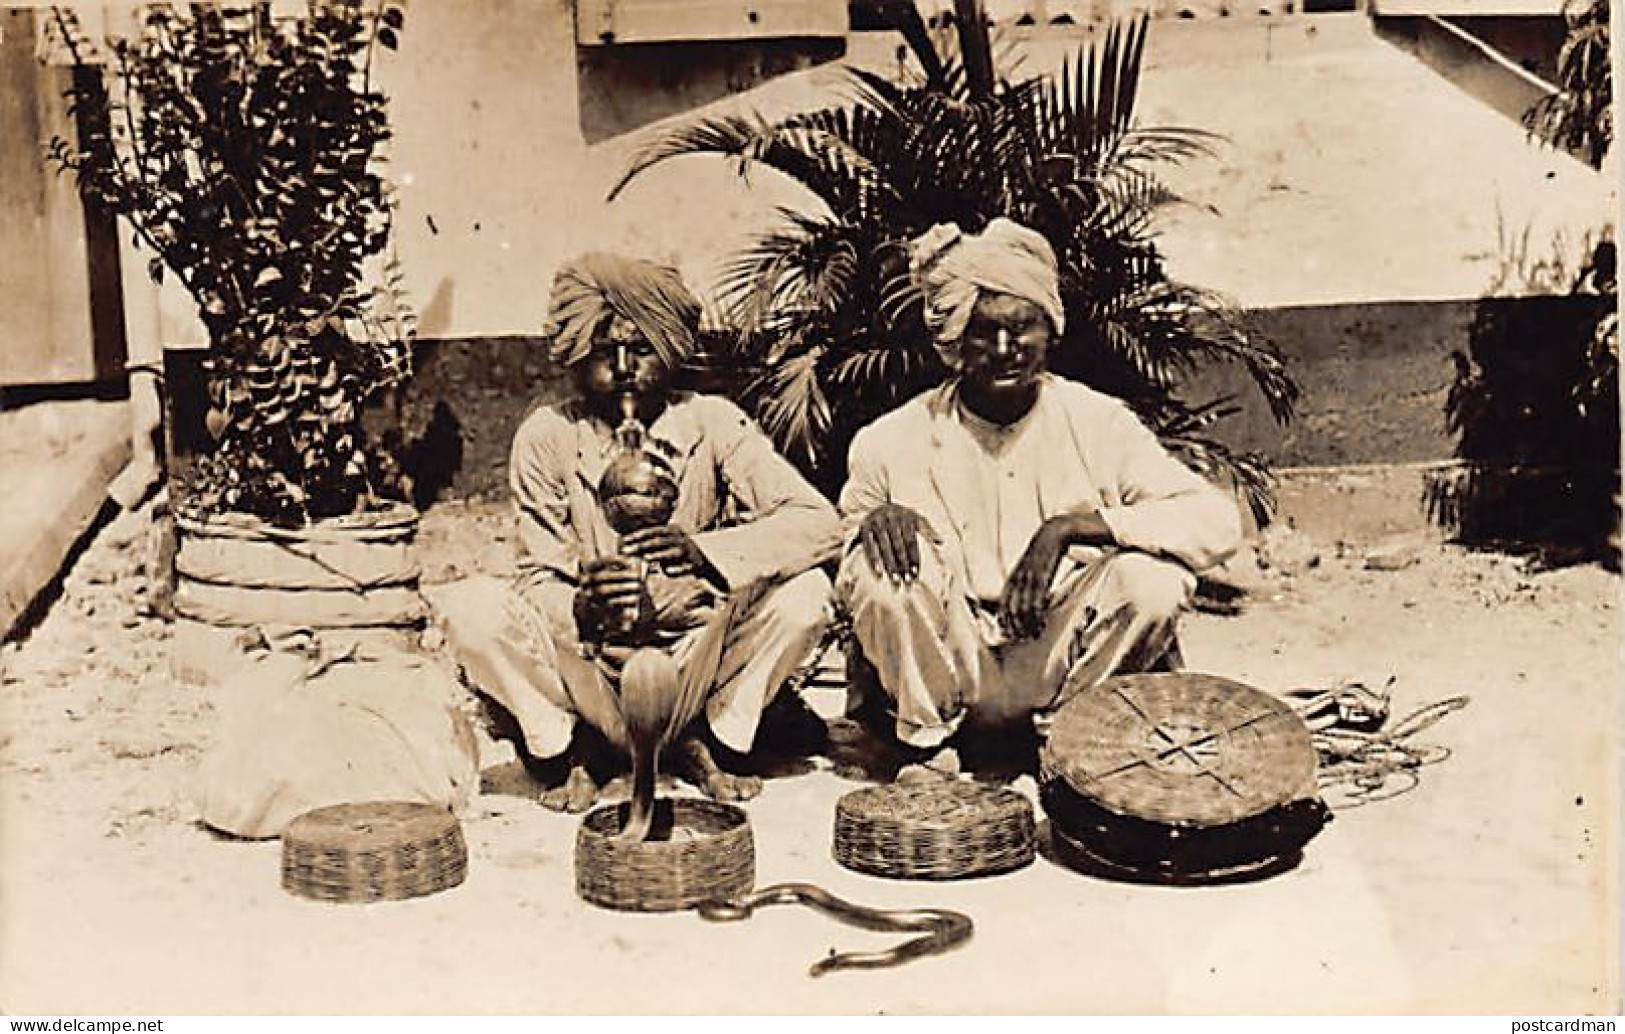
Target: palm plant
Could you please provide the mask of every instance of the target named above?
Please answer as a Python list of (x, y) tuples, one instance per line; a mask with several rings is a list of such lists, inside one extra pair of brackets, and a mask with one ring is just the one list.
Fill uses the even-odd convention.
[[(1193, 374), (1214, 363), (1242, 365), (1278, 421), (1289, 420), (1298, 391), (1276, 350), (1250, 333), (1244, 318), (1214, 294), (1170, 279), (1158, 245), (1154, 216), (1179, 198), (1157, 177), (1157, 167), (1211, 153), (1217, 137), (1195, 129), (1136, 126), (1134, 109), (1148, 25), (1145, 16), (1112, 26), (1101, 41), (1076, 53), (1055, 76), (971, 75), (952, 48), (926, 80), (897, 81), (852, 68), (844, 101), (772, 122), (748, 115), (713, 116), (680, 126), (640, 151), (610, 197), (659, 164), (680, 156), (706, 154), (775, 170), (805, 187), (822, 205), (810, 210), (780, 209), (779, 224), (750, 242), (724, 269), (719, 298), (735, 332), (731, 359), (747, 372), (738, 391), (781, 446), (819, 486), (831, 491), (843, 480), (846, 448), (856, 430), (947, 374), (924, 330), (920, 296), (908, 277), (907, 243), (937, 223), (951, 221), (974, 233), (995, 217), (1010, 217), (1043, 233), (1057, 253), (1069, 327), (1052, 354), (1052, 368), (1128, 401), (1194, 468), (1240, 485), (1260, 522), (1268, 520), (1272, 501), (1268, 468), (1261, 456), (1231, 452), (1212, 436), (1214, 425), (1239, 408), (1231, 396), (1192, 402), (1186, 397)], [(960, 19), (961, 52), (1008, 69), (1014, 66), (1007, 49), (989, 45), (983, 19)]]

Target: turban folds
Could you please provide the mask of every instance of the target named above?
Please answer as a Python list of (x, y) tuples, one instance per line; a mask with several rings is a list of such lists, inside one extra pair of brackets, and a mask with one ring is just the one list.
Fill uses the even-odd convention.
[(617, 315), (635, 325), (667, 366), (676, 367), (693, 352), (700, 318), (700, 304), (684, 284), (677, 269), (645, 260), (602, 253), (587, 253), (568, 262), (555, 274), (544, 336), (548, 339), (550, 359), (565, 367), (582, 361), (591, 352), (594, 338), (606, 322)]
[(911, 275), (924, 296), (924, 317), (942, 360), (952, 369), (959, 367), (958, 345), (982, 290), (1011, 295), (1031, 301), (1047, 315), (1057, 336), (1065, 330), (1065, 315), (1059, 292), (1057, 261), (1053, 249), (1042, 235), (1006, 218), (992, 220), (981, 234), (966, 234), (954, 223), (939, 224), (911, 243)]

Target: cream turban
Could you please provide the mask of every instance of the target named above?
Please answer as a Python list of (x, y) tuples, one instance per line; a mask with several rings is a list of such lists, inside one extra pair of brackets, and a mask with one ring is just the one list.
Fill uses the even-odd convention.
[(911, 275), (924, 296), (924, 318), (944, 363), (956, 370), (959, 364), (958, 346), (981, 290), (1007, 294), (1031, 301), (1047, 314), (1057, 335), (1064, 331), (1065, 315), (1059, 292), (1057, 262), (1053, 249), (1042, 235), (1010, 220), (999, 217), (990, 222), (981, 234), (966, 234), (954, 223), (939, 224), (911, 243)]

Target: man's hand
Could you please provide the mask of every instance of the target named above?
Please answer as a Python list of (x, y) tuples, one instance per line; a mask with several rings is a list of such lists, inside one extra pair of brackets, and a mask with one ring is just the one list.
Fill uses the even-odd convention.
[(1063, 554), (1073, 545), (1107, 543), (1112, 541), (1110, 530), (1098, 513), (1057, 515), (1044, 522), (1035, 533), (1006, 583), (1000, 602), (999, 617), (1001, 628), (1012, 640), (1034, 639), (1043, 631), (1051, 601), (1051, 585)]
[(697, 576), (674, 577), (657, 574), (648, 579), (648, 590), (654, 607), (653, 622), (655, 628), (664, 633), (682, 633), (699, 626), (710, 614), (719, 597), (717, 587)]
[(703, 574), (711, 567), (702, 552), (687, 533), (676, 527), (668, 524), (632, 532), (622, 539), (620, 547), (625, 554), (654, 564), (665, 574), (679, 576)]
[(918, 576), (920, 565), (919, 537), (923, 534), (939, 544), (941, 540), (921, 515), (912, 509), (888, 502), (872, 510), (863, 520), (859, 529), (859, 538), (874, 572), (900, 582), (910, 582)]
[(579, 636), (584, 640), (598, 640), (609, 634), (619, 638), (636, 636), (652, 619), (654, 608), (643, 580), (631, 562), (621, 557), (607, 557), (584, 562), (581, 569), (581, 583), (575, 597), (573, 609)]

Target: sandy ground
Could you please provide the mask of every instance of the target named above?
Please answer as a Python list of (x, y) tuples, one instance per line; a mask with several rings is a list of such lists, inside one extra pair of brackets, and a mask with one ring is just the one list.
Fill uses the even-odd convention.
[[(63, 595), (28, 638), (0, 651), (0, 1008), (11, 1014), (737, 1012), (1464, 1012), (1570, 1014), (1619, 1008), (1614, 975), (1618, 578), (1594, 566), (1535, 573), (1513, 558), (1432, 545), (1400, 571), (1367, 570), (1362, 550), (1290, 535), (1272, 540), (1243, 614), (1193, 616), (1185, 632), (1189, 665), (1274, 690), (1393, 678), (1396, 710), (1463, 693), (1473, 702), (1427, 735), (1455, 752), (1406, 796), (1339, 812), (1296, 870), (1251, 885), (1200, 889), (1134, 887), (1087, 877), (1042, 858), (1023, 872), (954, 886), (895, 883), (842, 871), (828, 857), (834, 801), (853, 787), (820, 761), (811, 773), (774, 780), (751, 808), (760, 883), (805, 879), (877, 907), (953, 907), (973, 916), (977, 933), (961, 950), (894, 970), (807, 977), (806, 966), (829, 950), (879, 946), (883, 940), (800, 910), (767, 911), (738, 926), (711, 925), (692, 915), (632, 916), (601, 912), (573, 896), (571, 855), (577, 820), (550, 814), (522, 795), (483, 793), (464, 820), (472, 858), (466, 883), (434, 898), (372, 906), (326, 906), (293, 898), (279, 889), (279, 845), (220, 840), (194, 823), (188, 779), (213, 730), (211, 695), (167, 679), (165, 627), (142, 614), (145, 587), (139, 524), (105, 529), (66, 579)], [(490, 508), (442, 505), (428, 515), (423, 541), (431, 582), (502, 562), (504, 521)], [(819, 711), (838, 710), (837, 692), (818, 692)]]

